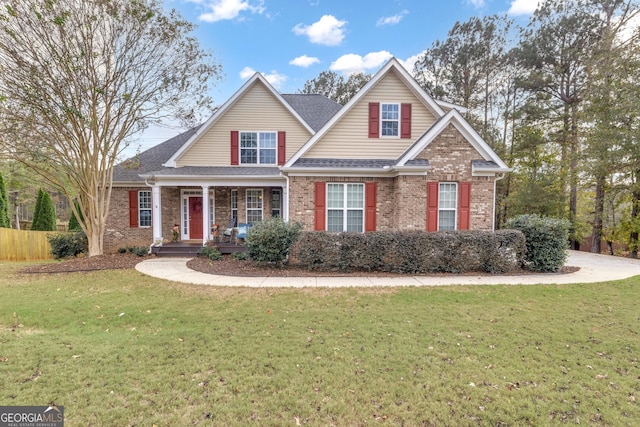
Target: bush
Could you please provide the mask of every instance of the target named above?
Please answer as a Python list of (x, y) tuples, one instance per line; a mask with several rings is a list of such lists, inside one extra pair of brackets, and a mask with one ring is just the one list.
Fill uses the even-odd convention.
[(250, 259), (260, 263), (265, 263), (272, 264), (279, 267), (288, 261), (289, 253), (292, 245), (298, 238), (303, 226), (299, 223), (285, 223), (281, 218), (273, 217), (255, 224), (248, 230), (246, 242), (247, 254)]
[(148, 247), (144, 246), (128, 246), (126, 247), (122, 247), (117, 250), (120, 254), (132, 253), (142, 257), (146, 255), (150, 252), (149, 251)]
[(197, 254), (199, 256), (206, 257), (211, 260), (214, 261), (222, 259), (223, 256), (220, 252), (217, 247), (213, 246), (204, 246), (199, 249), (199, 250)]
[(382, 271), (414, 274), (440, 272), (458, 273), (473, 271), (481, 271), (493, 273), (503, 273), (519, 268), (524, 259), (525, 245), (524, 235), (516, 229), (494, 233), (475, 231), (464, 231), (431, 233), (416, 231), (379, 232), (361, 233), (344, 233), (304, 232), (292, 251), (292, 256), (298, 264), (310, 270), (350, 271)]
[(73, 233), (62, 233), (52, 234), (47, 237), (50, 245), (52, 254), (55, 259), (59, 259), (77, 256), (79, 254), (88, 252), (88, 242), (84, 232), (75, 232)]
[(567, 257), (567, 251), (568, 237), (570, 224), (567, 220), (544, 217), (533, 214), (528, 214), (509, 219), (506, 224), (507, 228), (519, 230), (524, 234), (526, 241), (526, 251), (524, 265), (525, 267), (534, 271), (545, 272), (556, 272), (565, 264)]

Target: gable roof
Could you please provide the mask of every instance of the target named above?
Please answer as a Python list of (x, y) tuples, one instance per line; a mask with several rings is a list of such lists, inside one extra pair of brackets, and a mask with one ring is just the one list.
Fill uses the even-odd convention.
[(478, 172), (482, 171), (487, 172), (510, 172), (511, 170), (472, 127), (462, 116), (456, 109), (452, 109), (438, 120), (400, 157), (396, 163), (396, 168), (400, 168), (411, 165), (417, 155), (425, 149), (444, 129), (451, 124), (458, 130), (482, 157), (483, 162), (476, 162), (472, 163), (473, 171)]
[(201, 126), (196, 126), (153, 147), (129, 159), (118, 164), (114, 168), (113, 177), (113, 181), (121, 183), (124, 182), (138, 183), (144, 181), (139, 175), (145, 174), (159, 170), (163, 168), (163, 164), (182, 146), (196, 133)]
[(263, 84), (266, 88), (301, 124), (312, 135), (316, 132), (302, 117), (273, 87), (260, 73), (256, 73), (237, 91), (199, 128), (197, 132), (176, 151), (167, 161), (163, 166), (170, 167), (176, 167), (177, 160), (205, 133), (255, 84)]
[(289, 160), (284, 166), (284, 168), (290, 167), (300, 159), (320, 139), (339, 121), (373, 88), (377, 85), (380, 80), (391, 71), (395, 71), (398, 76), (406, 85), (425, 105), (437, 117), (442, 117), (445, 113), (441, 106), (422, 89), (415, 80), (399, 62), (396, 58), (391, 58), (347, 103), (340, 111), (336, 114), (306, 143)]

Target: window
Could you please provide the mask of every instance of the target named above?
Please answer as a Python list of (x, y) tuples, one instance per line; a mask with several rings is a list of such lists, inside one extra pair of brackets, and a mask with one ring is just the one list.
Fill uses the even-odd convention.
[(152, 206), (151, 197), (151, 191), (138, 191), (138, 227), (151, 227), (152, 223), (152, 215), (151, 210)]
[(440, 183), (439, 186), (438, 211), (438, 230), (445, 231), (456, 229), (457, 194), (457, 183)]
[(329, 183), (327, 186), (327, 230), (334, 232), (350, 231), (355, 232), (363, 232), (364, 228), (364, 184), (341, 184)]
[(395, 137), (399, 136), (399, 121), (400, 117), (399, 112), (399, 104), (381, 104), (381, 134), (384, 138), (385, 136), (389, 137), (390, 136)]
[(254, 223), (263, 220), (263, 189), (247, 189), (246, 192), (246, 217), (248, 223)]
[(240, 132), (240, 164), (276, 164), (277, 132)]
[(282, 193), (280, 189), (272, 189), (272, 209), (271, 216), (274, 217), (281, 217), (282, 202), (281, 195)]
[(238, 190), (231, 190), (231, 218), (232, 218), (234, 222), (233, 226), (236, 227), (238, 223)]

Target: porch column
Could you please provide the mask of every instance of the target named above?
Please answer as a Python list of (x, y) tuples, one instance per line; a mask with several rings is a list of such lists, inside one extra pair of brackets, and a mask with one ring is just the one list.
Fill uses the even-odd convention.
[(289, 220), (289, 180), (287, 177), (287, 182), (285, 183), (287, 184), (282, 187), (282, 217), (283, 221), (288, 222)]
[(152, 217), (153, 237), (153, 241), (154, 245), (161, 246), (163, 241), (162, 230), (161, 202), (161, 187), (157, 185), (152, 185)]
[(209, 185), (202, 185), (202, 209), (203, 231), (203, 246), (205, 246), (210, 239), (211, 235), (211, 230), (209, 216)]

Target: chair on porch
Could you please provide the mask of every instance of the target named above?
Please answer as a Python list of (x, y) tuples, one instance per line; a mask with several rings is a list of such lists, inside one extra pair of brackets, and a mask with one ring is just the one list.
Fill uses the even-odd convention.
[(228, 227), (223, 231), (222, 236), (222, 242), (226, 242), (231, 243), (232, 239), (233, 239), (235, 222), (234, 218), (230, 218), (228, 223)]
[(238, 224), (238, 230), (236, 235), (235, 238), (236, 246), (238, 243), (238, 239), (246, 240), (248, 229), (253, 225), (250, 223), (242, 223)]

